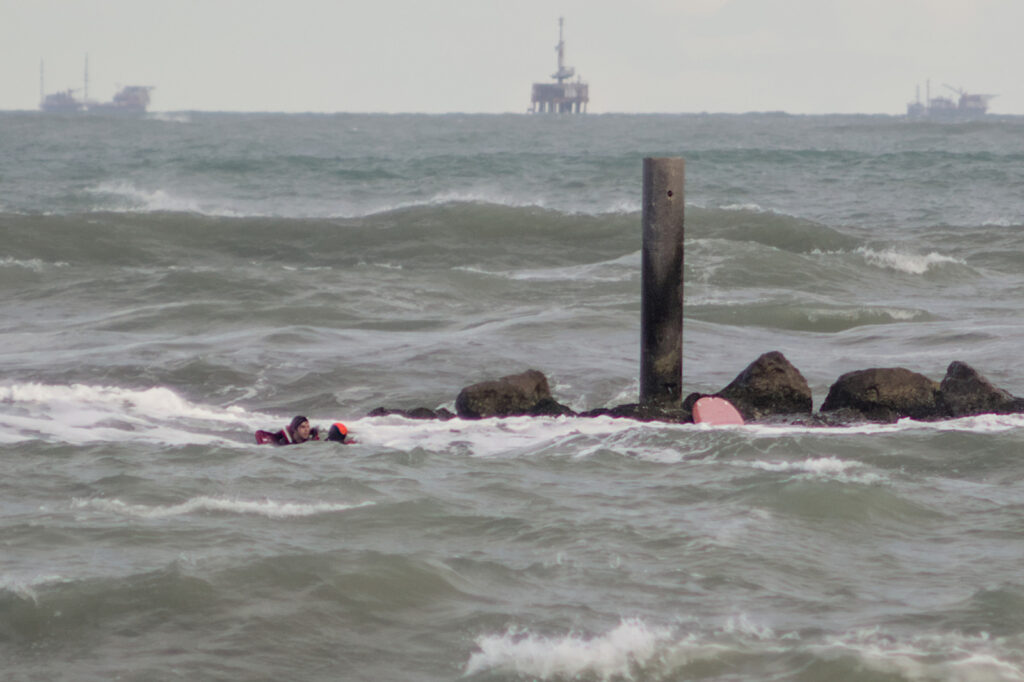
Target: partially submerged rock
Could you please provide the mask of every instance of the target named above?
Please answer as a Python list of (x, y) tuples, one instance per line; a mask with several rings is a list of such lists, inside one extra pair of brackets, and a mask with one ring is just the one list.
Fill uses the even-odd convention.
[(778, 415), (811, 415), (813, 405), (811, 389), (802, 374), (778, 351), (772, 351), (762, 355), (747, 367), (726, 387), (715, 395), (731, 402), (746, 420), (759, 420)]
[(1024, 399), (1016, 397), (1004, 390), (996, 387), (966, 363), (954, 361), (949, 366), (939, 388), (940, 395), (946, 416), (956, 418), (990, 413), (999, 414), (1007, 414), (1024, 412)]
[(449, 420), (456, 416), (445, 408), (441, 408), (434, 410), (424, 407), (413, 408), (409, 410), (379, 407), (371, 411), (367, 416), (374, 417), (395, 415), (411, 419), (422, 420)]
[(692, 423), (692, 414), (690, 409), (685, 407), (675, 408), (658, 405), (647, 405), (636, 403), (631, 403), (609, 408), (600, 408), (581, 413), (577, 416), (584, 417), (593, 417), (606, 416), (618, 418), (626, 418), (646, 422), (656, 421), (674, 423)]
[(845, 409), (861, 414), (870, 421), (891, 422), (907, 417), (920, 420), (933, 420), (942, 417), (943, 410), (939, 395), (939, 384), (922, 375), (903, 368), (873, 368), (845, 373), (832, 385), (821, 409), (822, 413)]
[(547, 379), (544, 374), (536, 370), (529, 370), (520, 374), (507, 376), (494, 380), (482, 382), (463, 388), (456, 399), (456, 409), (459, 417), (466, 419), (478, 419), (491, 417), (573, 415), (572, 409), (558, 403), (552, 397)]

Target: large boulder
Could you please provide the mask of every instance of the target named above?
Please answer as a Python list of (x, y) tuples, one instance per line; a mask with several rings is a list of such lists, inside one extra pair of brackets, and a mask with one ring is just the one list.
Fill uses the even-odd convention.
[(863, 415), (865, 419), (878, 422), (892, 422), (905, 417), (921, 420), (935, 420), (946, 415), (940, 398), (939, 384), (922, 375), (903, 368), (872, 368), (847, 373), (839, 377), (831, 387), (821, 408), (822, 412), (845, 410)]
[(997, 388), (970, 366), (962, 362), (954, 361), (949, 366), (939, 389), (942, 403), (949, 417), (962, 417), (989, 413), (1004, 414), (1024, 412), (1024, 399), (1019, 398), (1002, 389)]
[(462, 389), (456, 398), (456, 409), (459, 417), (466, 419), (478, 419), (492, 417), (525, 416), (552, 416), (564, 414), (572, 414), (572, 410), (554, 400), (551, 395), (547, 379), (544, 374), (536, 370), (529, 370), (520, 374), (507, 376), (494, 380), (473, 384)]
[(778, 415), (810, 414), (812, 410), (812, 394), (806, 379), (779, 351), (772, 351), (762, 355), (741, 372), (731, 383), (717, 394), (732, 403), (747, 421), (754, 421)]

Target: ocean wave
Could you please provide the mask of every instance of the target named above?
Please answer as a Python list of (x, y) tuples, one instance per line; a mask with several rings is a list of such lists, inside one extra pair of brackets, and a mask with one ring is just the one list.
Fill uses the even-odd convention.
[(92, 212), (133, 213), (182, 213), (203, 215), (213, 217), (246, 217), (245, 213), (225, 206), (212, 205), (195, 198), (180, 195), (164, 189), (143, 189), (128, 181), (105, 182), (89, 189), (88, 193), (99, 199), (99, 203), (92, 208)]
[(29, 404), (36, 406), (77, 406), (95, 408), (100, 406), (114, 409), (121, 414), (133, 414), (171, 418), (191, 418), (219, 422), (237, 422), (246, 412), (238, 407), (217, 408), (188, 402), (169, 388), (157, 387), (145, 389), (130, 389), (113, 386), (77, 384), (67, 385), (49, 385), (37, 383), (26, 383), (0, 386), (0, 403)]
[(927, 254), (917, 254), (900, 252), (893, 248), (879, 251), (866, 247), (860, 247), (855, 251), (862, 255), (865, 261), (872, 266), (891, 269), (908, 274), (919, 275), (925, 274), (930, 270), (937, 269), (949, 265), (967, 265), (964, 260), (935, 252), (931, 252)]
[(39, 439), (80, 444), (99, 441), (116, 442), (145, 442), (180, 445), (191, 444), (223, 445), (235, 443), (223, 434), (242, 428), (252, 430), (260, 423), (279, 423), (285, 419), (249, 412), (238, 406), (221, 407), (188, 401), (167, 387), (134, 389), (103, 385), (22, 383), (0, 386), (0, 442), (11, 443)]
[(726, 676), (753, 680), (770, 667), (777, 674), (796, 674), (814, 665), (822, 678), (843, 679), (867, 672), (906, 679), (936, 679), (954, 682), (981, 680), (1005, 682), (1024, 680), (1024, 667), (1019, 651), (1021, 637), (992, 637), (985, 633), (934, 632), (908, 634), (876, 627), (822, 634), (792, 630), (780, 632), (741, 613), (715, 628), (688, 625), (654, 626), (639, 618), (626, 618), (607, 632), (588, 635), (573, 632), (562, 635), (539, 635), (526, 628), (512, 627), (502, 634), (477, 636), (476, 651), (470, 655), (463, 674), (469, 676), (487, 673), (526, 676), (540, 680), (591, 678), (603, 680), (634, 679), (666, 680)]
[(831, 480), (844, 483), (875, 484), (887, 482), (887, 478), (877, 473), (859, 471), (867, 466), (861, 462), (840, 459), (834, 456), (827, 457), (813, 457), (798, 461), (770, 460), (739, 461), (734, 463), (737, 467), (751, 468), (772, 473), (778, 473), (790, 475), (797, 479), (814, 479)]
[[(311, 197), (298, 201), (291, 195), (278, 197), (267, 195), (258, 197), (202, 196), (181, 188), (144, 187), (131, 180), (123, 179), (102, 182), (84, 190), (94, 203), (89, 211), (132, 214), (167, 213), (193, 214), (210, 217), (299, 219), (353, 219), (379, 217), (394, 213), (464, 204), (549, 211), (570, 216), (630, 215), (640, 213), (640, 201), (613, 198), (593, 204), (583, 205), (539, 196), (533, 191), (520, 194), (501, 188), (476, 188), (439, 190), (428, 196), (395, 201), (393, 197)], [(69, 211), (51, 210), (48, 215), (68, 215)]]
[(630, 254), (609, 260), (572, 266), (506, 271), (496, 271), (474, 266), (455, 266), (455, 270), (516, 281), (562, 282), (624, 282), (638, 279), (640, 275), (640, 250)]
[(686, 313), (688, 317), (712, 323), (824, 333), (835, 333), (863, 326), (913, 322), (917, 323), (934, 321), (937, 317), (926, 311), (886, 306), (848, 306), (794, 302), (783, 303), (775, 301), (741, 302), (736, 299), (718, 303), (719, 295), (709, 297), (697, 298), (694, 302), (687, 301)]
[(71, 582), (71, 580), (56, 574), (38, 574), (31, 577), (20, 577), (12, 575), (0, 575), (0, 592), (7, 592), (21, 598), (38, 604), (39, 600), (37, 588)]
[(600, 679), (625, 678), (632, 679), (635, 666), (642, 666), (658, 654), (660, 646), (669, 640), (672, 634), (669, 628), (651, 628), (639, 619), (624, 619), (617, 627), (604, 634), (590, 637), (574, 633), (559, 637), (545, 637), (512, 627), (502, 635), (477, 637), (476, 644), (480, 651), (472, 654), (466, 666), (465, 675), (471, 675), (486, 671), (536, 677), (544, 680), (565, 678), (574, 679), (586, 674), (597, 675)]
[(248, 500), (200, 496), (188, 500), (180, 504), (164, 506), (151, 506), (126, 503), (118, 499), (72, 499), (72, 507), (78, 509), (90, 509), (138, 518), (155, 519), (181, 516), (199, 512), (220, 512), (242, 514), (259, 515), (277, 519), (284, 518), (305, 517), (353, 509), (375, 504), (369, 501), (357, 503), (339, 503), (317, 502), (311, 503), (281, 502), (270, 500)]
[(773, 211), (766, 210), (758, 204), (754, 203), (738, 203), (734, 204), (729, 204), (720, 206), (719, 209), (723, 211), (749, 212), (758, 213), (772, 213)]
[(966, 634), (956, 632), (901, 635), (874, 626), (824, 638), (822, 642), (808, 643), (807, 650), (817, 658), (834, 661), (849, 657), (856, 661), (859, 666), (878, 674), (893, 675), (908, 679), (936, 679), (967, 682), (980, 680), (1003, 681), (1024, 680), (1024, 660), (1020, 658), (1018, 638), (992, 637), (986, 633)]

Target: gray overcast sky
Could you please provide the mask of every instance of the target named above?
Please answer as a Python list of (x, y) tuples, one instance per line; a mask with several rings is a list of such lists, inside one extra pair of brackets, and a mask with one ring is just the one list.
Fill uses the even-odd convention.
[(1024, 114), (1023, 0), (0, 0), (0, 109), (35, 109), (39, 103), (39, 60), (45, 60), (46, 92), (82, 86), (85, 54), (90, 55), (90, 98), (109, 101), (118, 85), (154, 85), (152, 111), (203, 110), (317, 112), (523, 112), (528, 108), (532, 81), (547, 81), (556, 67), (557, 17), (566, 16), (566, 60), (591, 86), (590, 112), (737, 112), (777, 109), (795, 113), (901, 113), (929, 77), (933, 94), (948, 93), (943, 83), (997, 96), (990, 107), (993, 113)]

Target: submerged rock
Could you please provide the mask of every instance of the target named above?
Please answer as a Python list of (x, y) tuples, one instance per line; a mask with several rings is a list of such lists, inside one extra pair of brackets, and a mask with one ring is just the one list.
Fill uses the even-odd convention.
[(413, 408), (409, 410), (379, 407), (369, 412), (367, 416), (374, 417), (395, 415), (411, 419), (422, 420), (448, 420), (454, 418), (455, 415), (445, 408), (441, 408), (434, 410), (424, 407)]
[(600, 408), (581, 413), (577, 416), (584, 417), (593, 417), (606, 416), (618, 418), (626, 418), (646, 422), (658, 421), (672, 423), (685, 423), (692, 422), (692, 415), (691, 410), (685, 407), (676, 408), (659, 405), (647, 405), (636, 403), (630, 403), (616, 406), (612, 408)]
[(905, 417), (921, 420), (936, 420), (946, 415), (940, 396), (938, 383), (922, 375), (903, 368), (873, 368), (845, 373), (831, 386), (820, 412), (830, 412), (838, 410), (847, 410), (849, 414), (859, 414), (868, 420), (878, 422), (892, 422)]
[(546, 376), (537, 370), (528, 370), (520, 374), (507, 376), (494, 380), (477, 383), (462, 389), (456, 398), (456, 409), (459, 417), (466, 419), (478, 419), (492, 417), (574, 415), (571, 409), (558, 403), (552, 397)]
[(731, 402), (747, 421), (755, 421), (778, 415), (811, 414), (813, 405), (811, 389), (802, 374), (779, 351), (772, 351), (762, 355), (747, 367), (726, 387), (715, 395)]
[(967, 364), (959, 361), (955, 361), (949, 365), (946, 374), (939, 387), (940, 397), (947, 416), (956, 418), (990, 413), (1007, 414), (1024, 412), (1024, 399), (1016, 397), (1004, 390), (996, 387)]

